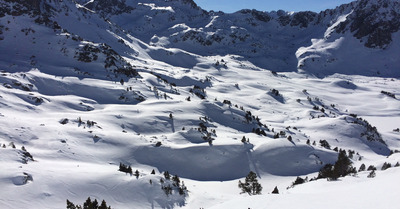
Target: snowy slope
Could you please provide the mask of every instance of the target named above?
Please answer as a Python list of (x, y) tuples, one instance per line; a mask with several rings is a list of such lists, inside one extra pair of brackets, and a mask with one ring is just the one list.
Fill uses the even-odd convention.
[[(324, 11), (320, 13), (307, 12), (289, 13), (283, 11), (263, 12), (252, 10), (244, 10), (231, 14), (227, 14), (220, 12), (207, 12), (199, 8), (179, 2), (151, 1), (153, 3), (142, 3), (142, 1), (130, 1), (126, 2), (131, 11), (114, 15), (108, 13), (108, 18), (131, 34), (152, 45), (173, 48), (178, 48), (204, 56), (234, 54), (243, 56), (257, 66), (267, 69), (284, 72), (300, 70), (321, 77), (335, 73), (379, 76), (398, 77), (399, 57), (393, 56), (398, 50), (399, 42), (398, 38), (400, 5), (398, 1), (384, 0), (380, 1), (364, 0), (341, 6), (335, 9)], [(366, 64), (360, 68), (360, 63)], [(347, 59), (350, 55), (354, 59)]]
[[(381, 1), (362, 1), (354, 2), (349, 5), (344, 5), (340, 7), (341, 12), (337, 19), (333, 19), (333, 23), (326, 31), (324, 35), (313, 39), (311, 45), (299, 48), (296, 54), (299, 61), (298, 66), (301, 70), (320, 76), (336, 73), (349, 74), (355, 74), (371, 76), (397, 76), (400, 59), (396, 55), (399, 50), (399, 40), (400, 36), (399, 31), (400, 25), (399, 18), (400, 6), (399, 1), (383, 0)], [(367, 65), (360, 65), (364, 63)]]
[[(0, 160), (2, 167), (0, 171), (0, 208), (65, 208), (67, 199), (81, 205), (89, 196), (100, 200), (104, 199), (114, 208), (291, 208), (294, 201), (299, 208), (320, 208), (335, 199), (345, 200), (332, 203), (328, 208), (352, 206), (372, 209), (384, 202), (383, 208), (396, 208), (394, 195), (400, 192), (396, 185), (400, 169), (394, 166), (400, 159), (396, 150), (400, 150), (400, 119), (398, 55), (399, 31), (390, 32), (392, 40), (381, 48), (364, 46), (368, 36), (361, 37), (365, 41), (361, 43), (350, 27), (357, 11), (363, 11), (362, 6), (380, 5), (381, 1), (359, 1), (317, 14), (313, 13), (260, 12), (253, 10), (245, 10), (230, 14), (203, 11), (191, 0), (169, 1), (150, 0), (142, 1), (26, 1), (2, 0), (0, 14)], [(337, 148), (355, 152), (351, 158), (354, 167), (374, 165), (377, 169), (375, 178), (368, 178), (369, 171), (359, 172), (357, 176), (347, 176), (336, 181), (316, 180), (289, 188), (297, 176), (315, 178), (322, 167), (337, 160)], [(251, 171), (255, 171), (264, 189), (261, 196), (250, 196), (241, 194), (237, 184)], [(171, 183), (162, 175), (166, 171), (180, 177), (189, 191), (181, 196), (176, 187), (169, 196), (161, 189)], [(381, 6), (376, 14), (384, 20), (395, 21), (395, 17), (383, 15), (388, 8), (398, 11), (398, 1), (386, 1), (390, 6)], [(118, 171), (120, 162), (139, 172), (139, 177)], [(387, 162), (394, 167), (384, 171), (380, 168)], [(269, 195), (276, 185), (281, 195)], [(322, 139), (330, 144), (331, 149), (321, 146)], [(374, 192), (382, 196), (374, 199)], [(342, 191), (351, 185), (351, 190)]]

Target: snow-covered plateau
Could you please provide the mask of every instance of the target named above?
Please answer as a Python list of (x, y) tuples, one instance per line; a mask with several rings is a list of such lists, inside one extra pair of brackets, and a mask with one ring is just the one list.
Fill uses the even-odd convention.
[[(300, 12), (242, 10), (231, 14), (203, 10), (190, 0), (0, 0), (0, 209), (44, 209), (73, 208), (68, 202), (88, 208), (97, 208), (83, 203), (89, 198), (104, 201), (113, 209), (160, 208), (242, 208), (292, 208), (309, 209), (332, 208), (399, 209), (400, 177), (400, 2), (396, 0), (360, 0), (318, 13)], [(246, 190), (246, 183), (253, 173), (260, 187)]]

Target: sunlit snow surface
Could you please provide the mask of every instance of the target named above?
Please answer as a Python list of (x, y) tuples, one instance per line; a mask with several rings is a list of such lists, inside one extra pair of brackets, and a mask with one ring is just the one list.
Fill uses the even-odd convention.
[[(358, 54), (353, 64), (350, 59), (325, 71), (318, 71), (318, 65), (309, 65), (310, 59), (324, 56), (342, 59), (351, 55), (345, 53), (347, 49), (356, 46), (356, 40), (348, 34), (341, 37), (335, 37), (330, 29), (326, 30), (325, 37), (316, 37), (309, 43), (291, 51), (292, 58), (299, 62), (300, 73), (295, 70), (273, 73), (274, 69), (249, 61), (245, 56), (228, 53), (218, 55), (182, 48), (170, 47), (171, 39), (161, 34), (151, 34), (146, 42), (95, 15), (80, 12), (73, 3), (65, 1), (70, 11), (56, 17), (57, 22), (69, 31), (56, 31), (42, 25), (33, 24), (29, 16), (4, 16), (0, 22), (9, 29), (1, 35), (5, 38), (0, 41), (0, 142), (0, 160), (0, 208), (65, 208), (67, 199), (81, 205), (87, 197), (103, 199), (114, 208), (346, 208), (397, 208), (396, 195), (400, 193), (399, 167), (379, 170), (386, 161), (394, 165), (400, 161), (400, 154), (389, 155), (391, 150), (400, 150), (400, 133), (393, 130), (400, 128), (400, 79), (387, 77), (367, 76), (359, 70), (366, 67)], [(377, 167), (376, 178), (367, 178), (367, 171), (333, 181), (323, 179), (289, 188), (297, 176), (313, 178), (324, 164), (334, 163), (337, 157), (334, 147), (356, 151), (352, 163), (357, 169), (363, 164)], [(105, 54), (99, 53), (96, 61), (80, 63), (75, 56), (77, 51), (86, 45), (100, 47), (105, 42), (137, 70), (141, 76), (131, 77), (116, 74), (104, 68)], [(176, 195), (166, 196), (162, 190), (160, 180), (164, 171), (180, 176), (189, 190), (187, 197)], [(263, 187), (262, 195), (250, 197), (239, 192), (238, 181), (243, 179), (250, 171), (256, 172)], [(380, 133), (385, 144), (375, 141), (371, 142), (361, 135), (365, 130), (350, 114), (366, 119)], [(178, 12), (173, 7), (143, 3), (140, 8), (163, 14)], [(139, 178), (117, 171), (121, 162), (140, 172)], [(206, 135), (198, 130), (200, 122), (206, 125), (213, 139), (212, 144), (202, 138)], [(266, 136), (257, 135), (251, 130), (258, 127), (255, 117), (265, 126)], [(190, 30), (193, 25), (182, 23), (168, 30), (173, 31)], [(203, 29), (220, 26), (216, 16), (205, 24)], [(331, 150), (321, 147), (319, 140), (327, 140), (331, 146)], [(377, 52), (363, 48), (358, 49), (369, 56)], [(250, 111), (254, 117), (251, 121), (245, 120), (246, 111)], [(246, 33), (242, 27), (228, 27), (240, 33)], [(33, 161), (25, 156), (22, 146), (33, 156)], [(270, 194), (276, 185), (279, 189), (280, 195)], [(195, 96), (202, 88), (205, 99)], [(396, 99), (381, 93), (381, 91), (393, 93)], [(393, 46), (388, 52), (398, 52), (398, 46)], [(279, 90), (279, 97), (272, 94), (272, 89)], [(83, 40), (72, 40), (77, 33)], [(274, 139), (275, 134), (281, 132), (286, 134)], [(36, 32), (21, 32), (29, 27)], [(338, 17), (337, 21), (343, 21), (346, 15)], [(242, 144), (243, 136), (250, 141)], [(280, 53), (290, 52), (274, 48)], [(316, 105), (324, 111), (312, 109)], [(154, 168), (157, 174), (150, 174)]]

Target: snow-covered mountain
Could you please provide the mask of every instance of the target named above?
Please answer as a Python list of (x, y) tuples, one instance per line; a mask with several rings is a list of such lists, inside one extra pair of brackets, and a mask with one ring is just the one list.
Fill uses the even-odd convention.
[[(271, 12), (262, 12), (254, 10), (244, 10), (231, 14), (226, 14), (219, 12), (206, 12), (192, 3), (177, 1), (152, 1), (144, 3), (129, 0), (129, 5), (123, 6), (125, 2), (119, 2), (118, 6), (123, 8), (124, 13), (117, 12), (115, 16), (111, 11), (118, 11), (113, 4), (99, 4), (95, 1), (87, 5), (95, 9), (125, 30), (151, 45), (182, 49), (186, 51), (205, 56), (214, 55), (237, 54), (245, 57), (257, 66), (278, 71), (294, 71), (301, 69), (313, 74), (324, 75), (337, 73), (339, 68), (348, 67), (339, 73), (370, 75), (398, 76), (399, 59), (392, 56), (398, 51), (399, 21), (400, 6), (398, 1), (359, 1), (317, 14), (313, 12), (288, 13), (283, 11)], [(361, 59), (370, 61), (363, 70), (355, 70)], [(350, 55), (354, 58), (350, 62), (346, 58)]]
[[(399, 82), (400, 70), (400, 3), (395, 0), (361, 0), (319, 13), (299, 12), (242, 10), (231, 14), (203, 10), (190, 0), (0, 0), (0, 160), (2, 167), (0, 171), (0, 208), (65, 208), (67, 199), (80, 205), (89, 197), (104, 200), (115, 208), (293, 208), (292, 201), (300, 208), (334, 208), (347, 206), (367, 208), (395, 208), (399, 169), (395, 166), (400, 160), (400, 124)], [(337, 161), (343, 149), (358, 173), (331, 181), (321, 178), (323, 169)], [(255, 172), (264, 189), (261, 196), (242, 195), (237, 183), (251, 171)], [(377, 167), (376, 177), (372, 178), (371, 172), (358, 168), (362, 165)], [(305, 184), (292, 186), (297, 177), (308, 179)], [(275, 187), (279, 188), (280, 195), (269, 195)], [(344, 200), (326, 205), (333, 198)], [(374, 193), (382, 194), (379, 198), (371, 198)], [(384, 169), (389, 163), (396, 168)], [(168, 180), (166, 170), (174, 177)], [(351, 190), (341, 191), (351, 185)], [(127, 173), (129, 165), (133, 171)]]

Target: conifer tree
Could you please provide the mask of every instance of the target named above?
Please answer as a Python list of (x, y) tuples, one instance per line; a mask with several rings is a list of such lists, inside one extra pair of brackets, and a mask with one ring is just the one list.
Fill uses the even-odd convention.
[(83, 207), (80, 205), (75, 205), (67, 199), (67, 209), (111, 209), (111, 206), (107, 206), (105, 200), (102, 201), (100, 207), (97, 200), (98, 199), (91, 200), (89, 196), (88, 199), (84, 202)]
[(84, 202), (83, 207), (83, 209), (93, 209), (92, 204), (92, 202), (89, 196), (88, 199)]
[(371, 170), (371, 171), (368, 175), (367, 177), (370, 178), (374, 178), (376, 175), (375, 170)]
[(130, 165), (127, 169), (127, 173), (132, 174), (132, 169)]
[(390, 163), (385, 162), (382, 166), (381, 170), (385, 170), (392, 167)]
[(165, 179), (170, 180), (170, 175), (168, 171), (165, 171), (164, 174)]
[(293, 181), (292, 186), (305, 183), (306, 180), (298, 176), (294, 182)]
[(321, 169), (320, 170), (317, 178), (319, 179), (322, 178), (330, 178), (332, 177), (333, 169), (333, 165), (331, 164), (327, 164)]
[(257, 195), (261, 194), (262, 188), (261, 184), (258, 183), (257, 176), (253, 171), (250, 171), (248, 175), (246, 176), (245, 181), (243, 184), (239, 179), (239, 185), (238, 183), (239, 188), (243, 191), (240, 193), (247, 193), (250, 195)]
[(173, 186), (178, 187), (180, 187), (180, 180), (178, 176), (176, 175), (172, 177), (173, 185)]
[(241, 141), (242, 143), (246, 143), (247, 140), (246, 139), (244, 135)]
[(94, 209), (98, 209), (99, 205), (98, 206), (98, 202), (96, 198), (92, 203), (92, 208)]
[(359, 169), (358, 171), (360, 172), (365, 171), (366, 167), (365, 164), (362, 164)]
[(99, 205), (98, 209), (111, 209), (111, 207), (109, 206), (107, 206), (106, 201), (103, 199), (100, 206)]
[(336, 179), (339, 177), (343, 177), (353, 172), (352, 169), (353, 169), (351, 165), (352, 163), (348, 156), (346, 155), (346, 151), (344, 150), (340, 150), (342, 151), (339, 151), (338, 159), (335, 164), (334, 167), (334, 179)]
[(334, 165), (330, 164), (327, 164), (320, 170), (317, 178), (327, 178), (333, 180), (335, 180), (340, 177), (343, 177), (351, 173), (357, 173), (356, 169), (352, 166), (351, 167), (352, 162), (351, 161), (346, 154), (346, 150), (340, 150), (339, 152), (338, 159)]
[(76, 206), (71, 202), (67, 199), (66, 202), (67, 206), (65, 207), (68, 209), (76, 209)]
[(279, 194), (279, 189), (278, 191), (277, 185), (272, 192), (272, 194)]
[(183, 196), (184, 195), (186, 195), (188, 190), (187, 189), (187, 188), (182, 180), (181, 188), (180, 186), (178, 189), (179, 194)]

